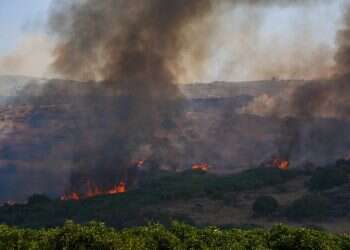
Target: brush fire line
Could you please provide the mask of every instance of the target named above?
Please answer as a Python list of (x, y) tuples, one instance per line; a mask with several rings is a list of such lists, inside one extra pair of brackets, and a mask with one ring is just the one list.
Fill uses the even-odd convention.
[(70, 194), (64, 195), (60, 199), (64, 201), (71, 200), (79, 200), (104, 195), (114, 195), (127, 192), (126, 191), (126, 183), (122, 181), (119, 184), (106, 191), (101, 190), (100, 188), (90, 182), (88, 182), (88, 191), (84, 194), (80, 194), (76, 192), (71, 192)]
[(202, 171), (207, 172), (209, 169), (209, 164), (207, 163), (197, 163), (192, 165), (192, 170), (197, 171)]

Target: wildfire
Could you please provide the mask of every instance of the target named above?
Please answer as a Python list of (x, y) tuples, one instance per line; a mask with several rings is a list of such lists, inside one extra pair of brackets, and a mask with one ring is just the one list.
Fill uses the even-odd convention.
[(109, 194), (115, 194), (122, 193), (126, 192), (126, 183), (124, 182), (120, 182), (119, 184), (115, 186), (111, 189), (106, 192)]
[(282, 170), (288, 170), (289, 168), (289, 162), (288, 160), (278, 159), (274, 159), (273, 162), (273, 166), (278, 168)]
[(80, 198), (78, 194), (79, 193), (73, 192), (72, 193), (65, 195), (61, 196), (61, 200), (65, 201), (70, 200), (79, 200)]
[(94, 184), (89, 181), (88, 182), (86, 196), (87, 198), (88, 196), (88, 198), (97, 196), (103, 194), (103, 192)]
[(209, 164), (207, 163), (197, 163), (192, 165), (192, 170), (198, 171), (196, 170), (198, 170), (207, 172), (209, 168)]
[(99, 187), (89, 181), (87, 185), (87, 191), (84, 195), (80, 195), (76, 192), (73, 192), (69, 194), (61, 196), (61, 200), (65, 201), (70, 200), (78, 200), (88, 198), (90, 198), (102, 195), (114, 195), (126, 192), (126, 183), (122, 181), (117, 185), (106, 191), (101, 190)]

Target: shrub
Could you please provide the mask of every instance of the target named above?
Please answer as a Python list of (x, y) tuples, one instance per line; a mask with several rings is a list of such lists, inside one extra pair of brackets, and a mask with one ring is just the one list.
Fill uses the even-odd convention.
[(143, 227), (132, 228), (121, 230), (116, 230), (105, 226), (104, 224), (95, 222), (84, 225), (76, 224), (72, 222), (67, 222), (62, 227), (51, 229), (32, 230), (15, 228), (4, 225), (0, 225), (0, 249), (29, 249), (33, 250), (70, 249), (129, 250), (165, 249), (205, 249), (209, 250), (224, 249), (258, 249), (262, 250), (275, 249), (292, 250), (296, 249), (305, 250), (317, 249), (318, 250), (331, 250), (349, 249), (350, 245), (350, 237), (330, 234), (316, 230), (301, 228), (294, 228), (282, 225), (274, 226), (271, 230), (255, 229), (246, 230), (236, 229), (223, 230), (215, 227), (200, 228), (194, 227), (181, 223), (174, 223), (168, 228), (157, 224), (153, 224)]
[(346, 172), (344, 170), (337, 168), (325, 168), (323, 169), (317, 169), (313, 174), (308, 184), (309, 189), (313, 191), (320, 191), (329, 189), (347, 183), (348, 179)]
[(270, 196), (259, 196), (255, 201), (252, 208), (254, 212), (255, 215), (260, 216), (267, 216), (271, 215), (278, 209), (279, 205), (276, 199)]
[[(269, 245), (269, 249), (293, 250), (296, 249), (301, 250), (305, 249), (306, 250), (310, 249), (325, 250), (333, 249), (336, 250), (344, 249), (338, 238), (333, 235), (322, 232), (317, 230), (301, 228), (292, 228), (287, 226), (281, 225), (277, 225), (272, 228), (270, 232), (268, 237)], [(349, 241), (345, 240), (344, 245)]]
[(306, 195), (296, 200), (286, 209), (286, 214), (289, 219), (297, 220), (306, 219), (313, 219), (318, 220), (323, 218), (329, 214), (330, 207), (330, 203), (328, 199), (319, 195)]

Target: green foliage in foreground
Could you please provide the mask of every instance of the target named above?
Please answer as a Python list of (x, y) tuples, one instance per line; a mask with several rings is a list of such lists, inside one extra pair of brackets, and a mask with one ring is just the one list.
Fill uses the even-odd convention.
[(310, 229), (297, 228), (293, 228), (282, 225), (275, 226), (270, 230), (255, 229), (253, 230), (244, 230), (236, 229), (222, 230), (212, 227), (200, 229), (191, 226), (176, 222), (167, 228), (158, 224), (135, 228), (118, 230), (107, 227), (104, 224), (93, 222), (86, 225), (79, 225), (69, 221), (63, 227), (52, 229), (30, 230), (32, 229), (19, 229), (3, 225), (0, 226), (0, 250), (4, 249), (8, 250), (13, 249), (45, 249), (49, 250), (56, 249), (96, 249), (100, 250), (109, 249), (127, 250), (150, 249), (235, 249), (239, 250), (250, 249), (258, 249), (262, 250), (267, 249), (282, 249), (287, 250), (298, 249), (333, 250), (350, 248), (350, 237), (346, 235), (336, 235)]

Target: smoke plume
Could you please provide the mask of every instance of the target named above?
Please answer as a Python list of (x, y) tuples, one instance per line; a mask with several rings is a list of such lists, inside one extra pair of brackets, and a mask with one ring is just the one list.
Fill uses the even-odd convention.
[[(129, 182), (127, 167), (135, 160), (149, 160), (155, 166), (165, 166), (173, 169), (181, 165), (181, 158), (190, 154), (183, 148), (192, 149), (193, 145), (183, 145), (186, 139), (180, 140), (178, 124), (182, 114), (184, 99), (176, 84), (191, 69), (201, 74), (208, 59), (212, 39), (216, 34), (213, 20), (217, 18), (219, 8), (235, 9), (238, 5), (259, 7), (270, 6), (288, 7), (293, 6), (308, 6), (323, 1), (261, 0), (104, 0), (55, 0), (52, 6), (49, 26), (51, 33), (56, 39), (52, 69), (54, 73), (66, 79), (75, 80), (71, 85), (58, 90), (57, 86), (65, 85), (56, 80), (47, 83), (39, 94), (35, 96), (23, 94), (20, 99), (25, 100), (34, 106), (33, 110), (38, 110), (33, 120), (34, 125), (40, 124), (46, 113), (40, 106), (54, 107), (58, 103), (64, 107), (64, 119), (76, 125), (65, 129), (63, 141), (58, 147), (48, 147), (48, 166), (51, 158), (56, 160), (57, 151), (69, 151), (73, 166), (65, 167), (64, 174), (70, 170), (69, 191), (84, 192), (89, 181), (103, 189), (107, 189), (121, 181)], [(292, 111), (307, 118), (309, 112), (303, 113), (294, 105)], [(303, 100), (305, 91), (299, 88), (300, 94), (295, 94), (295, 104), (299, 98)], [(346, 44), (346, 32), (339, 36), (339, 44)], [(255, 32), (259, 22), (252, 22), (251, 32)], [(88, 89), (81, 87), (81, 97), (75, 86), (89, 85)], [(306, 106), (311, 110), (321, 107), (315, 103)], [(338, 60), (343, 63), (348, 60), (340, 56), (344, 53), (339, 51)], [(345, 113), (347, 109), (341, 109), (338, 104), (335, 111)], [(317, 94), (314, 100), (323, 99), (324, 94)], [(54, 144), (49, 140), (46, 145)], [(294, 140), (288, 144), (295, 144)]]
[[(158, 161), (165, 161), (159, 146), (165, 147), (169, 158), (174, 159), (173, 152), (169, 137), (169, 127), (176, 130), (176, 118), (181, 112), (181, 95), (175, 83), (182, 72), (186, 70), (180, 62), (186, 53), (193, 52), (193, 46), (200, 45), (201, 51), (195, 50), (190, 61), (199, 68), (206, 60), (205, 56), (211, 39), (210, 27), (202, 26), (200, 22), (211, 16), (213, 9), (223, 4), (234, 8), (239, 4), (261, 6), (277, 5), (282, 7), (294, 5), (309, 5), (319, 1), (290, 1), (254, 0), (250, 1), (230, 0), (225, 1), (207, 0), (178, 0), (174, 1), (154, 0), (147, 1), (139, 0), (122, 1), (106, 0), (86, 0), (82, 1), (56, 1), (53, 6), (50, 21), (51, 29), (58, 39), (58, 45), (54, 52), (55, 60), (52, 66), (55, 72), (69, 79), (97, 82), (119, 100), (110, 107), (101, 106), (91, 102), (86, 103), (89, 112), (87, 120), (94, 123), (87, 130), (89, 135), (82, 135), (77, 144), (74, 161), (76, 166), (72, 174), (72, 185), (80, 186), (86, 178), (92, 179), (99, 184), (107, 179), (113, 179), (116, 173), (119, 179), (124, 179), (125, 166), (142, 147), (150, 146)], [(108, 109), (108, 117), (101, 132), (100, 115), (104, 109)], [(191, 36), (199, 26), (206, 32), (207, 38)], [(79, 120), (85, 128), (86, 118)], [(109, 185), (114, 181), (110, 180)]]
[(280, 157), (288, 159), (299, 154), (306, 154), (308, 149), (306, 146), (308, 140), (313, 140), (316, 144), (321, 137), (328, 143), (322, 143), (322, 147), (328, 148), (324, 152), (331, 155), (331, 150), (337, 148), (337, 140), (332, 140), (340, 135), (345, 136), (344, 131), (343, 132), (333, 128), (331, 133), (317, 128), (322, 119), (348, 120), (350, 113), (350, 73), (350, 7), (347, 6), (343, 19), (343, 27), (338, 30), (336, 43), (337, 47), (334, 58), (335, 64), (333, 76), (327, 80), (319, 81), (309, 81), (296, 85), (287, 91), (283, 98), (280, 96), (273, 97), (267, 96), (255, 98), (255, 100), (246, 107), (239, 111), (244, 112), (271, 116), (282, 120), (281, 130), (280, 135), (276, 141), (277, 153)]
[[(169, 130), (176, 130), (176, 118), (181, 112), (181, 103), (182, 97), (175, 83), (176, 79), (176, 73), (182, 70), (181, 65), (177, 64), (179, 58), (186, 47), (185, 35), (189, 25), (198, 21), (210, 11), (212, 3), (208, 0), (192, 1), (134, 0), (130, 1), (98, 0), (90, 0), (77, 2), (59, 1), (55, 2), (50, 22), (51, 30), (58, 36), (59, 44), (55, 51), (55, 61), (53, 65), (54, 70), (67, 78), (78, 80), (98, 81), (101, 87), (106, 89), (117, 99), (111, 103), (104, 102), (103, 106), (88, 102), (88, 119), (93, 121), (93, 126), (88, 129), (91, 143), (87, 143), (85, 134), (81, 136), (85, 140), (78, 139), (74, 160), (75, 164), (71, 179), (73, 189), (79, 189), (86, 179), (91, 179), (99, 185), (108, 185), (127, 178), (125, 168), (142, 147), (150, 146), (160, 164), (167, 164), (161, 159), (163, 150), (159, 147), (167, 148), (165, 155), (172, 151), (168, 136)], [(109, 110), (101, 132), (100, 115), (105, 109)]]

